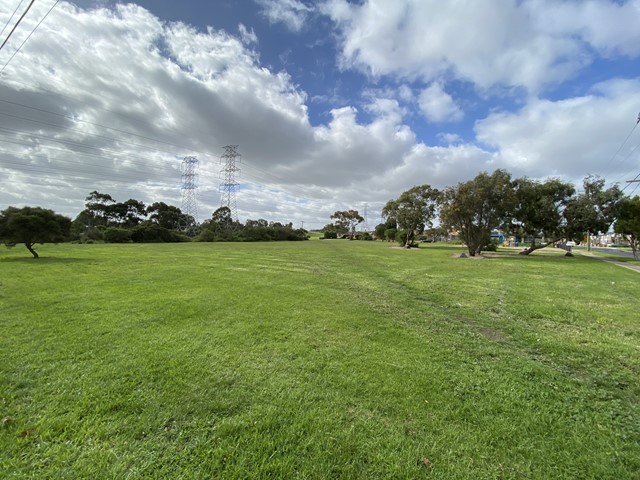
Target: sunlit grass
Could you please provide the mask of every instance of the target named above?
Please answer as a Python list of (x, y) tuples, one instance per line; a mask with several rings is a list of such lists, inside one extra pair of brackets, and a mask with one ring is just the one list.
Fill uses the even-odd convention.
[(461, 248), (431, 245), (409, 252), (386, 243), (312, 240), (308, 242), (255, 244), (90, 245), (41, 246), (38, 262), (18, 249), (0, 251), (0, 389), (0, 477), (21, 478), (638, 478), (640, 471), (640, 367), (639, 274), (594, 259), (539, 253), (526, 257), (507, 255), (477, 260), (454, 258)]

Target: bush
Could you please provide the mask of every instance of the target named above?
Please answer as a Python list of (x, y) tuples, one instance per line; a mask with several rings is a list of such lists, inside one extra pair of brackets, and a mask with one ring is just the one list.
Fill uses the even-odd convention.
[(113, 227), (109, 227), (104, 230), (103, 234), (105, 242), (112, 243), (126, 243), (131, 241), (131, 231), (126, 229)]
[(202, 229), (200, 233), (196, 236), (195, 240), (199, 242), (212, 242), (216, 240), (216, 235), (210, 229), (204, 228), (206, 229)]
[(482, 251), (492, 252), (496, 252), (500, 243), (496, 240), (491, 240), (490, 242), (485, 245), (482, 249)]
[(131, 238), (133, 242), (140, 243), (180, 242), (190, 241), (190, 238), (173, 230), (168, 229), (156, 224), (145, 224), (136, 226), (131, 232)]
[(397, 236), (397, 229), (395, 228), (390, 228), (386, 230), (385, 231), (385, 237), (387, 240), (388, 241), (395, 241)]
[(325, 231), (324, 234), (323, 238), (326, 239), (337, 239), (338, 237), (337, 232), (333, 231)]

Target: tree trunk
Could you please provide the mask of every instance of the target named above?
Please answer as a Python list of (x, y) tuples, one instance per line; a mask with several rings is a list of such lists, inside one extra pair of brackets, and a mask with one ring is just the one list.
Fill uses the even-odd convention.
[(534, 240), (531, 242), (531, 246), (525, 250), (521, 252), (519, 252), (519, 255), (528, 255), (534, 251), (539, 249), (544, 248), (559, 241), (561, 239), (554, 239), (554, 240), (536, 245)]
[(413, 231), (409, 232), (407, 232), (407, 238), (405, 244), (405, 248), (410, 249), (413, 242)]
[(25, 243), (26, 248), (30, 251), (34, 258), (39, 258), (39, 256), (35, 250), (33, 248), (34, 243)]

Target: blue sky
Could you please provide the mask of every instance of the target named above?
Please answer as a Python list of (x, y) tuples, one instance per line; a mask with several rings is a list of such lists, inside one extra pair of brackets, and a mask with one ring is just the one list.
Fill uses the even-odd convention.
[[(640, 129), (634, 129), (640, 105), (640, 0), (513, 0), (478, 2), (423, 0), (290, 0), (142, 1), (127, 4), (101, 0), (84, 0), (73, 3), (61, 1), (0, 74), (0, 172), (5, 180), (0, 205), (44, 205), (73, 217), (81, 210), (87, 193), (97, 189), (122, 200), (164, 201), (180, 206), (180, 158), (188, 154), (199, 157), (198, 219), (205, 220), (220, 203), (220, 158), (223, 144), (239, 144), (243, 159), (237, 202), (240, 220), (262, 218), (321, 227), (335, 210), (367, 208), (374, 226), (384, 203), (414, 185), (426, 183), (441, 188), (475, 177), (478, 172), (504, 168), (514, 175), (535, 178), (557, 177), (578, 183), (589, 173), (623, 184), (640, 173)], [(3, 66), (55, 1), (38, 0), (0, 54)], [(6, 0), (0, 8), (0, 23), (9, 25), (20, 0)]]

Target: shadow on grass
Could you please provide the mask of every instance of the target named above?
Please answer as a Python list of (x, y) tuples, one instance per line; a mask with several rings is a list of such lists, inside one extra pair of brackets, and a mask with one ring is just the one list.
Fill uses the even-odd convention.
[(95, 262), (95, 259), (87, 258), (56, 257), (51, 257), (41, 256), (37, 258), (26, 256), (24, 257), (14, 257), (0, 258), (0, 262), (15, 263), (45, 264), (67, 264), (87, 262)]

